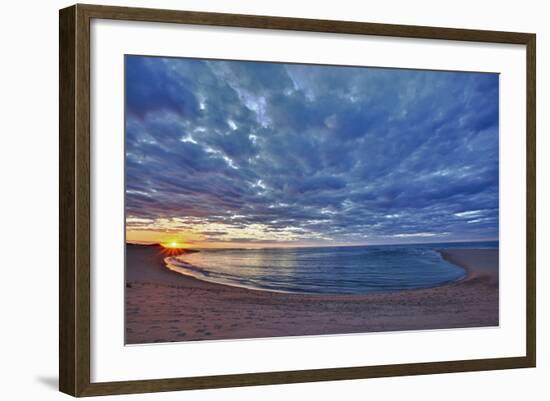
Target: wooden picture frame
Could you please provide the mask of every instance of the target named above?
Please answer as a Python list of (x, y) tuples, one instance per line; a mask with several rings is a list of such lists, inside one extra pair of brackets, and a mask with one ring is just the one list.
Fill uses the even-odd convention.
[[(60, 140), (59, 245), (60, 264), (59, 317), (59, 387), (62, 392), (75, 396), (86, 396), (212, 388), (367, 378), (534, 367), (536, 359), (536, 300), (535, 255), (536, 249), (535, 206), (535, 122), (536, 118), (535, 101), (536, 34), (381, 24), (354, 22), (164, 10), (88, 5), (79, 4), (60, 10), (59, 21), (60, 34), (59, 105)], [(90, 382), (91, 353), (90, 314), (90, 213), (91, 209), (90, 182), (90, 23), (91, 19), (101, 19), (267, 29), (447, 40), (526, 45), (527, 99), (526, 139), (527, 143), (527, 170), (526, 285), (526, 356), (437, 362), (273, 372), (110, 382)]]

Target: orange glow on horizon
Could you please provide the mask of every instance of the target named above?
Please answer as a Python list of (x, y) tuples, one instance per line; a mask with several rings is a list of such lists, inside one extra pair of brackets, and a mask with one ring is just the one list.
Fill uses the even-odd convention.
[(230, 241), (205, 241), (205, 236), (191, 232), (169, 232), (158, 230), (126, 230), (126, 241), (130, 243), (143, 244), (159, 244), (163, 249), (163, 253), (173, 252), (174, 253), (180, 253), (187, 249), (214, 249), (235, 248), (252, 249), (275, 248), (283, 248), (301, 246), (315, 246), (315, 244), (297, 241), (295, 242), (274, 242), (270, 243), (262, 242), (258, 243), (242, 242), (237, 239)]
[[(163, 248), (163, 252), (172, 251), (179, 253), (189, 249), (214, 249), (235, 248), (252, 249), (275, 248), (282, 248), (302, 246), (317, 246), (317, 244), (307, 241), (301, 241), (295, 238), (292, 233), (285, 233), (274, 236), (272, 232), (256, 225), (252, 225), (246, 229), (236, 229), (228, 225), (202, 225), (198, 223), (184, 230), (164, 228), (159, 230), (153, 224), (149, 225), (149, 229), (140, 228), (126, 228), (126, 241), (130, 243), (145, 244), (158, 244)], [(218, 232), (227, 232), (227, 234), (209, 238), (204, 232)], [(241, 238), (258, 238), (259, 242), (240, 241)]]
[(177, 232), (165, 230), (126, 230), (126, 241), (131, 243), (152, 244), (158, 244), (167, 249), (177, 249), (190, 248), (194, 247), (196, 243), (199, 243), (202, 238), (192, 233), (184, 232)]

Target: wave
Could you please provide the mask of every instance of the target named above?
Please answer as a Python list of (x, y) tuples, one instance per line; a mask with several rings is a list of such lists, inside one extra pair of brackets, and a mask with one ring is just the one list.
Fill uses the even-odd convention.
[(183, 275), (192, 277), (199, 280), (215, 284), (218, 284), (247, 289), (256, 290), (268, 291), (280, 293), (303, 293), (297, 291), (273, 288), (258, 283), (254, 283), (249, 280), (232, 275), (216, 273), (180, 260), (179, 257), (168, 257), (164, 259), (165, 266), (170, 270)]

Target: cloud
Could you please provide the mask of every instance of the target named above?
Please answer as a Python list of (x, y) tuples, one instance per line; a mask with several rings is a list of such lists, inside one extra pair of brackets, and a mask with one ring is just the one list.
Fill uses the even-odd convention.
[[(180, 230), (201, 225), (206, 240), (276, 241), (283, 237), (301, 243), (363, 243), (418, 239), (433, 237), (449, 240), (496, 238), (498, 234), (498, 74), (445, 72), (229, 61), (209, 61), (186, 59), (126, 56), (126, 210), (129, 229), (142, 229), (164, 219), (199, 218), (190, 226), (167, 225), (166, 229)], [(245, 227), (261, 227), (263, 235), (246, 236)], [(222, 225), (215, 230), (203, 228), (214, 223)]]

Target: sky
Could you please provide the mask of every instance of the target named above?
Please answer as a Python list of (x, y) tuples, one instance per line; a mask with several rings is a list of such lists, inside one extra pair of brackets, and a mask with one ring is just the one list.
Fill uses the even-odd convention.
[(498, 240), (499, 184), (498, 74), (394, 69), (131, 56), (125, 56), (126, 87), (126, 235), (129, 242), (170, 242), (193, 247), (319, 246), (487, 240)]

